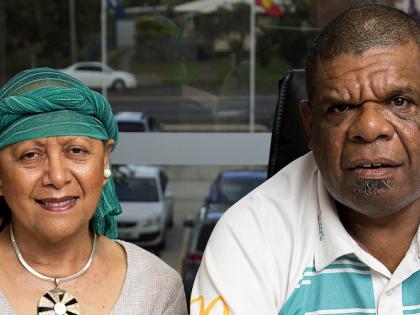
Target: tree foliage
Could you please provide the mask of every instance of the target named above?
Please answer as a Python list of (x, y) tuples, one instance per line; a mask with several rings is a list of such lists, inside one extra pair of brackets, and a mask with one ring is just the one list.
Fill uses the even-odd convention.
[(259, 28), (258, 45), (257, 44), (258, 58), (261, 65), (268, 64), (270, 58), (275, 55), (281, 58), (293, 67), (302, 67), (306, 58), (307, 53), (313, 39), (319, 31), (310, 29), (309, 19), (308, 0), (293, 0), (295, 1), (285, 3), (285, 15), (278, 18), (272, 18), (272, 21), (265, 26), (262, 22)]
[[(5, 55), (8, 74), (16, 72), (24, 68), (39, 66), (59, 67), (68, 64), (70, 60), (70, 33), (69, 10), (69, 1), (43, 0), (0, 0), (0, 9), (4, 18), (3, 24), (5, 27), (4, 38), (0, 38), (6, 43)], [(75, 0), (76, 12), (76, 25), (78, 52), (79, 56), (83, 56), (84, 48), (91, 39), (98, 36), (100, 29), (100, 1), (81, 1)]]
[(244, 2), (233, 3), (230, 7), (221, 7), (213, 13), (201, 16), (195, 20), (195, 29), (194, 36), (199, 46), (206, 51), (204, 52), (210, 55), (214, 53), (213, 48), (215, 40), (223, 40), (229, 45), (229, 50), (233, 56), (235, 65), (239, 65), (245, 57), (245, 42), (249, 33), (250, 27), (250, 5)]
[(135, 21), (135, 35), (136, 39), (140, 41), (150, 39), (161, 39), (173, 37), (176, 35), (176, 28), (165, 19), (160, 19), (153, 16), (140, 16)]

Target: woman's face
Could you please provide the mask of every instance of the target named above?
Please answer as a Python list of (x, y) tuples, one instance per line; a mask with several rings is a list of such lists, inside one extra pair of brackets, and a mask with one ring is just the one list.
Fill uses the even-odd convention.
[(104, 169), (108, 164), (112, 140), (105, 144), (100, 140), (87, 137), (75, 136), (57, 136), (24, 141), (7, 147), (0, 151), (0, 193), (5, 199), (11, 210), (15, 229), (20, 229), (34, 235), (54, 241), (74, 233), (88, 226), (89, 222), (95, 211), (101, 195), (102, 189), (106, 182), (103, 173)]

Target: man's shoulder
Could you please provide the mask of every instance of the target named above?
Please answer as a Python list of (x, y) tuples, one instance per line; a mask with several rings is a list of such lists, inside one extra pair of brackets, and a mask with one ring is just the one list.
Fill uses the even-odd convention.
[[(318, 202), (316, 196), (318, 184), (317, 169), (312, 157), (308, 155), (292, 163), (231, 207), (221, 218), (214, 229), (206, 248), (193, 291), (194, 299), (202, 296), (209, 301), (213, 301), (219, 295), (236, 304), (236, 312), (246, 314), (246, 304), (243, 297), (250, 293), (266, 301), (266, 296), (263, 292), (269, 292), (275, 296), (277, 301), (284, 301), (291, 293), (298, 283), (306, 267), (310, 266), (313, 260), (317, 233), (317, 216)], [(280, 304), (275, 302), (271, 305), (264, 305), (265, 314), (280, 309)], [(236, 289), (243, 286), (251, 289), (241, 292)]]

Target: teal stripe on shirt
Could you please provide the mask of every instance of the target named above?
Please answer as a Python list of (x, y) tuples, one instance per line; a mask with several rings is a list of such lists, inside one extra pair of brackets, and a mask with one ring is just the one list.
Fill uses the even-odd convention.
[(375, 309), (374, 295), (371, 276), (369, 275), (350, 272), (339, 272), (335, 273), (322, 273), (309, 277), (311, 284), (303, 284), (293, 292), (291, 296), (287, 301), (279, 313), (281, 315), (304, 314), (306, 312), (312, 312), (320, 310), (368, 309)]
[(411, 306), (419, 306), (418, 308), (411, 310), (404, 310), (403, 314), (420, 314), (420, 276), (420, 271), (418, 271), (412, 275), (402, 283), (402, 293), (403, 305), (404, 307)]

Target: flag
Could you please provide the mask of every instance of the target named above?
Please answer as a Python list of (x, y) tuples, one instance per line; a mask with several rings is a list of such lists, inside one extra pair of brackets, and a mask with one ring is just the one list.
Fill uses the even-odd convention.
[(273, 0), (256, 0), (256, 6), (262, 8), (265, 14), (266, 14), (273, 16), (280, 16), (284, 15), (284, 8), (278, 3)]
[(111, 8), (114, 12), (116, 18), (120, 18), (124, 16), (125, 12), (124, 13), (124, 8), (120, 1), (118, 0), (107, 0), (108, 9), (109, 8)]

